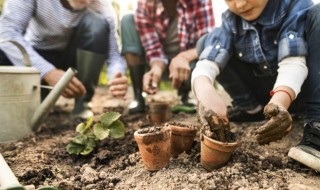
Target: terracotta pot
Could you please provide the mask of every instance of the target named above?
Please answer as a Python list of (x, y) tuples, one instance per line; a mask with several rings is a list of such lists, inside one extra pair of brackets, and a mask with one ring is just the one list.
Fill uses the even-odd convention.
[[(171, 130), (169, 127), (165, 126), (163, 127), (151, 127), (137, 130), (134, 134), (134, 137), (138, 145), (139, 151), (140, 153), (146, 169), (150, 171), (156, 171), (161, 169), (167, 166), (169, 162), (170, 158), (170, 151), (171, 143), (170, 145), (171, 134)], [(145, 131), (150, 129), (151, 128), (156, 129), (155, 131), (151, 132), (145, 132)]]
[(188, 126), (184, 126), (177, 124), (168, 124), (168, 125), (171, 129), (171, 156), (176, 158), (180, 154), (184, 152), (190, 152), (191, 149), (193, 144), (194, 139), (197, 133), (197, 129), (189, 128)]
[(151, 102), (149, 105), (149, 117), (151, 122), (154, 123), (162, 123), (166, 121), (170, 118), (170, 107), (168, 103), (166, 102)]
[(212, 139), (202, 134), (200, 138), (201, 140), (201, 164), (206, 170), (211, 171), (220, 167), (227, 163), (233, 151), (237, 148), (238, 144), (237, 142), (229, 143), (225, 143), (218, 141)]

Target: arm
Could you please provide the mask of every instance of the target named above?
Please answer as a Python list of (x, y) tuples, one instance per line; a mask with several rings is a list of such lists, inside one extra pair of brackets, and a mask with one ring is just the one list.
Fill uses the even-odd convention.
[[(48, 62), (37, 53), (32, 47), (24, 38), (24, 34), (31, 19), (34, 13), (34, 4), (35, 4), (34, 0), (18, 1), (20, 0), (7, 0), (5, 2), (0, 22), (0, 38), (4, 40), (12, 40), (17, 42), (21, 44), (27, 51), (33, 66), (39, 70), (42, 78), (50, 71), (54, 70), (56, 68), (52, 64)], [(23, 58), (21, 54), (17, 49), (10, 44), (6, 43), (5, 44), (1, 44), (1, 48), (6, 54), (12, 63), (17, 66), (23, 66)]]
[[(153, 2), (149, 2), (146, 0), (138, 0), (138, 8), (135, 13), (134, 18), (135, 16), (136, 29), (139, 35), (141, 42), (146, 54), (146, 58), (148, 63), (150, 63), (154, 61), (160, 61), (164, 63), (164, 64), (168, 64), (167, 56), (164, 54), (163, 50), (163, 46), (160, 41), (160, 37), (159, 37), (153, 24), (154, 22), (155, 21), (151, 19), (156, 15), (153, 15), (153, 10), (157, 5)], [(153, 5), (148, 5), (151, 4)]]
[[(38, 69), (42, 78), (48, 85), (53, 86), (57, 83), (64, 73), (64, 71), (56, 69), (52, 64), (48, 62), (36, 52), (33, 48), (24, 38), (24, 34), (31, 19), (35, 11), (35, 1), (31, 0), (22, 1), (14, 0), (6, 0), (4, 8), (3, 13), (1, 17), (0, 26), (0, 38), (7, 40), (12, 40), (17, 42), (21, 44), (26, 50), (29, 56), (33, 66)], [(85, 88), (79, 80), (74, 76), (63, 92), (62, 95), (68, 98), (75, 97), (82, 95), (86, 92)], [(1, 44), (1, 48), (6, 54), (12, 63), (17, 66), (23, 66), (23, 58), (20, 51), (14, 47), (10, 44)]]
[(216, 76), (218, 76), (220, 72), (219, 65), (215, 62), (207, 60), (202, 60), (197, 63), (196, 67), (192, 73), (192, 77), (191, 82), (193, 92), (195, 95), (199, 103), (203, 105), (206, 110), (211, 110), (221, 117), (227, 117), (227, 107), (225, 103), (221, 97), (220, 97), (216, 91), (213, 86), (213, 82), (215, 81)]
[[(190, 34), (183, 34), (186, 35), (183, 39), (187, 37), (191, 38), (199, 39), (199, 38), (212, 30), (214, 26), (214, 16), (212, 6), (212, 1), (205, 1), (201, 2), (197, 1), (198, 2), (189, 2), (182, 6), (185, 7), (184, 11), (183, 16), (187, 22), (191, 23), (192, 27), (189, 28)], [(190, 74), (190, 70), (189, 63), (199, 58), (198, 57), (195, 47), (188, 49), (181, 52), (171, 60), (169, 69), (170, 73), (170, 78), (172, 79), (174, 88), (179, 88), (184, 81), (188, 80)], [(189, 46), (196, 43), (194, 40), (189, 40)], [(191, 3), (198, 4), (195, 6), (190, 6)]]
[(181, 86), (184, 81), (188, 80), (190, 73), (190, 69), (189, 64), (190, 62), (195, 60), (198, 58), (196, 49), (194, 48), (184, 51), (181, 52), (172, 59), (169, 68), (170, 73), (169, 77), (172, 79), (173, 87), (177, 89)]
[(296, 97), (300, 91), (302, 85), (307, 76), (308, 72), (306, 65), (305, 57), (289, 57), (282, 60), (279, 64), (278, 74), (276, 82), (274, 86), (273, 95), (271, 99), (264, 109), (264, 113), (269, 120), (269, 121), (262, 126), (256, 131), (257, 135), (257, 140), (259, 144), (263, 144), (280, 139), (291, 131), (292, 125), (292, 118), (287, 110), (292, 102)]

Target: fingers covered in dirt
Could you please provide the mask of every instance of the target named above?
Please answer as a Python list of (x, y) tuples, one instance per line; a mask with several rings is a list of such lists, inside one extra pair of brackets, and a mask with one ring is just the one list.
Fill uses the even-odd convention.
[(215, 139), (219, 141), (224, 142), (228, 141), (226, 134), (230, 132), (230, 129), (229, 122), (228, 118), (223, 116), (219, 116), (212, 110), (206, 110), (204, 106), (200, 103), (198, 104), (197, 113), (197, 117), (201, 124), (201, 133), (202, 133), (211, 138)]
[(109, 92), (115, 97), (124, 99), (123, 98), (125, 97), (127, 90), (128, 86), (127, 82), (128, 83), (127, 77), (120, 72), (117, 72), (113, 78), (112, 78), (108, 84), (109, 86)]
[[(72, 98), (84, 95), (86, 92), (86, 90), (83, 84), (75, 77), (73, 77), (67, 85), (61, 95), (67, 98)], [(50, 86), (55, 86), (65, 73), (65, 71), (58, 69), (54, 69), (46, 74), (44, 78), (44, 81)]]
[(292, 127), (292, 119), (290, 113), (283, 107), (282, 106), (271, 103), (267, 104), (264, 109), (264, 114), (268, 120), (265, 124), (258, 128), (255, 132), (256, 136), (256, 140), (257, 140), (259, 144), (263, 144), (270, 143), (270, 142), (278, 140), (285, 136), (291, 131)]

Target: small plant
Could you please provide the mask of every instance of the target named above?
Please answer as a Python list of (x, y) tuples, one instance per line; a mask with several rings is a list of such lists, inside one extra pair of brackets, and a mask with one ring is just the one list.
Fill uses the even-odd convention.
[(98, 122), (94, 122), (94, 117), (88, 118), (86, 122), (81, 123), (76, 127), (76, 131), (81, 134), (79, 134), (70, 140), (72, 141), (67, 145), (67, 150), (69, 154), (84, 155), (88, 155), (93, 151), (100, 141), (110, 136), (114, 138), (120, 138), (124, 136), (125, 132), (125, 127), (123, 123), (119, 119), (122, 115), (117, 112), (109, 112), (103, 114), (99, 116), (100, 120)]

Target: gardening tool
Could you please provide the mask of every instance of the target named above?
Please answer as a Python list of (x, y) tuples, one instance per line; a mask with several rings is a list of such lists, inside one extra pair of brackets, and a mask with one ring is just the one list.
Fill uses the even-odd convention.
[[(26, 190), (26, 188), (20, 184), (18, 180), (6, 162), (1, 154), (0, 155), (0, 190)], [(43, 187), (36, 189), (39, 190), (58, 190), (57, 188), (48, 186), (47, 187)]]
[(31, 63), (28, 55), (25, 49), (18, 43), (14, 41), (0, 41), (0, 43), (5, 42), (9, 42), (15, 45), (23, 54), (25, 67), (9, 66), (0, 66), (0, 119), (1, 123), (0, 128), (0, 143), (6, 143), (16, 141), (28, 136), (34, 131), (36, 130), (47, 115), (50, 109), (55, 103), (65, 87), (76, 73), (76, 69), (69, 68), (60, 80), (54, 87), (40, 105), (40, 93), (40, 72), (35, 68), (31, 67)]

